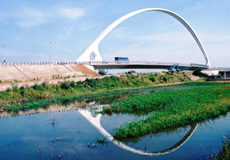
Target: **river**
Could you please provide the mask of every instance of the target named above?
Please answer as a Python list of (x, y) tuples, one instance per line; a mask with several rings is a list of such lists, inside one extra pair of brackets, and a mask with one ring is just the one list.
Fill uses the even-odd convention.
[[(191, 87), (171, 87), (150, 89), (142, 90), (126, 91), (90, 97), (85, 97), (73, 99), (57, 104), (51, 104), (47, 105), (42, 108), (35, 110), (20, 111), (19, 113), (0, 113), (0, 159), (84, 159), (106, 159), (138, 159), (178, 159), (206, 159), (213, 154), (217, 154), (220, 150), (222, 146), (224, 137), (230, 134), (230, 114), (220, 117), (214, 120), (206, 121), (202, 123), (175, 129), (175, 130), (146, 136), (124, 142), (110, 141), (108, 136), (106, 139), (102, 131), (93, 124), (98, 119), (102, 127), (108, 134), (112, 135), (116, 128), (130, 121), (144, 119), (146, 115), (117, 114), (107, 115), (100, 115), (100, 117), (94, 112), (103, 106), (130, 96), (134, 96), (140, 94), (168, 89), (187, 89)], [(91, 117), (87, 119), (82, 113), (89, 113)], [(103, 139), (103, 143), (98, 143), (98, 139)]]

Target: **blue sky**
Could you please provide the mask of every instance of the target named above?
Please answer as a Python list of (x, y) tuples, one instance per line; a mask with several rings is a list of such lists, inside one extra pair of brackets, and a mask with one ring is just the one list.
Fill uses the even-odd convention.
[[(115, 20), (128, 13), (143, 8), (163, 8), (168, 9), (178, 14), (186, 20), (193, 28), (198, 35), (204, 46), (210, 59), (212, 66), (230, 66), (230, 0), (175, 0), (171, 1), (167, 0), (124, 0), (126, 1), (118, 0), (64, 0), (48, 0), (44, 1), (40, 0), (35, 1), (25, 0), (1, 0), (0, 5), (0, 61), (49, 61), (49, 52), (52, 61), (67, 60), (75, 60), (102, 31)], [(192, 37), (184, 27), (173, 18), (166, 14), (155, 12), (147, 12), (135, 16), (122, 23), (117, 27), (101, 42), (99, 47), (102, 55), (105, 60), (112, 60), (116, 56), (126, 56), (133, 60), (140, 60), (173, 62), (196, 63), (204, 63), (204, 59), (198, 47)]]

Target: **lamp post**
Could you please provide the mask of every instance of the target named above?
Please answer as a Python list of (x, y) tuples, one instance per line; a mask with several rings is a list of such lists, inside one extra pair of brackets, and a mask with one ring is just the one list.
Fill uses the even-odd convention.
[[(4, 58), (4, 54), (3, 51), (4, 53), (4, 48), (5, 46), (6, 45), (2, 44), (2, 53)], [(2, 61), (5, 62), (5, 60)]]
[(52, 42), (49, 42), (49, 63), (51, 63), (51, 46)]

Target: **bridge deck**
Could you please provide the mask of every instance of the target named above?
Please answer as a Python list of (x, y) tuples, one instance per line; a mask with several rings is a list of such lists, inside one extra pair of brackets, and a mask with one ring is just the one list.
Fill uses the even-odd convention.
[[(94, 66), (95, 69), (168, 69), (171, 67), (175, 64), (177, 64), (177, 63), (166, 63), (148, 62), (91, 62), (90, 65)], [(178, 69), (183, 70), (193, 70), (197, 68), (203, 69), (207, 69), (208, 67), (208, 66), (200, 64), (184, 64), (178, 63), (178, 67)]]

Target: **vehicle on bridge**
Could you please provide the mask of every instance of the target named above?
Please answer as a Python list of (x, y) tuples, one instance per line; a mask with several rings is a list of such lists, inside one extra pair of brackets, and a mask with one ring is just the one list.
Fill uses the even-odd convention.
[(115, 59), (115, 62), (129, 62), (129, 61), (128, 57), (115, 57), (114, 61)]
[(180, 69), (178, 69), (178, 63), (175, 64), (171, 67), (167, 70), (169, 71), (180, 71)]

